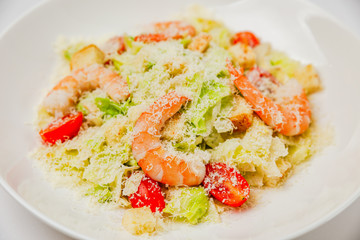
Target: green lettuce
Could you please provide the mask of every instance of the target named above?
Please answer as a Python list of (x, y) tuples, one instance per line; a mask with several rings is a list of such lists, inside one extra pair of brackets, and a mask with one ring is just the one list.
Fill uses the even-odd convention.
[(203, 216), (207, 213), (209, 206), (209, 199), (203, 187), (193, 187), (189, 188), (183, 188), (179, 196), (171, 199), (162, 212), (171, 214), (172, 216), (181, 220), (184, 220), (192, 224), (197, 224)]
[(131, 105), (132, 107), (131, 99), (129, 98), (128, 100), (121, 104), (119, 104), (113, 101), (108, 98), (97, 97), (96, 99), (95, 97), (95, 103), (98, 108), (103, 112), (105, 116), (108, 116), (113, 117), (120, 114), (122, 115), (126, 115)]
[(124, 35), (124, 40), (125, 46), (127, 51), (133, 54), (137, 54), (144, 45), (143, 43), (134, 41), (134, 38), (132, 36)]
[(81, 102), (79, 102), (76, 106), (76, 110), (83, 113), (83, 115), (84, 115), (86, 116), (89, 112), (85, 107), (83, 103)]
[(226, 49), (230, 46), (230, 42), (232, 34), (231, 33), (227, 28), (223, 27), (219, 27), (212, 29), (209, 33), (212, 37), (213, 41), (216, 43), (221, 47)]
[(83, 43), (79, 43), (71, 45), (63, 51), (63, 54), (66, 60), (71, 61), (72, 55), (76, 52), (83, 48), (86, 45)]
[(225, 97), (230, 95), (230, 87), (222, 83), (215, 80), (211, 80), (213, 81), (204, 82), (200, 91), (199, 95), (192, 106), (190, 110), (192, 114), (191, 123), (196, 129), (197, 134), (206, 134), (210, 130), (217, 115), (220, 111), (221, 107), (221, 99), (225, 98)]
[(123, 164), (129, 161), (131, 153), (130, 152), (130, 145), (124, 145), (120, 147), (112, 148), (108, 146), (102, 151), (92, 156), (89, 161), (90, 161), (89, 165), (84, 170), (83, 178), (94, 183), (101, 184), (111, 184), (121, 172), (121, 170), (126, 167)]
[(122, 62), (114, 58), (115, 59), (112, 59), (113, 64), (115, 68), (115, 70), (120, 71), (120, 69), (123, 64)]
[(93, 188), (89, 189), (87, 193), (84, 195), (89, 196), (94, 196), (97, 198), (99, 203), (101, 203), (110, 202), (112, 197), (111, 191), (109, 186), (107, 185), (101, 186), (103, 185), (97, 185)]

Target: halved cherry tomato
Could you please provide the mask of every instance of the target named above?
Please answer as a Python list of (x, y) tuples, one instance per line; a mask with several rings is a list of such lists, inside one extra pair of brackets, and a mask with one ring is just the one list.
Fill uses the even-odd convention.
[(155, 181), (146, 176), (141, 180), (141, 182), (136, 193), (134, 193), (129, 196), (129, 200), (133, 208), (150, 207), (151, 211), (154, 212), (158, 211), (161, 212), (165, 208), (165, 204), (164, 197), (162, 194), (161, 189), (158, 182)]
[(62, 143), (63, 142), (76, 136), (78, 133), (82, 124), (83, 118), (83, 113), (79, 112), (75, 114), (70, 114), (65, 116), (60, 119), (58, 119), (49, 124), (46, 128), (41, 130), (39, 133), (41, 137), (45, 143), (53, 144), (57, 142), (59, 139)]
[(252, 33), (250, 32), (245, 31), (243, 32), (239, 32), (235, 34), (232, 40), (233, 44), (240, 43), (238, 42), (243, 43), (249, 45), (250, 47), (254, 47), (258, 45), (260, 42), (258, 38)]
[(230, 206), (237, 207), (241, 206), (249, 197), (250, 189), (249, 185), (239, 172), (239, 171), (234, 168), (230, 167), (223, 163), (211, 163), (206, 165), (206, 174), (204, 179), (203, 184), (206, 190), (210, 192), (210, 194), (218, 200), (225, 204)]

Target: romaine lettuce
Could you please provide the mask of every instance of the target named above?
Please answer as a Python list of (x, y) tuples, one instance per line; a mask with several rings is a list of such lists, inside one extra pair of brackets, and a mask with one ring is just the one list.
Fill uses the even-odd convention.
[(177, 196), (173, 197), (163, 210), (164, 213), (169, 213), (174, 217), (179, 219), (187, 221), (192, 224), (197, 224), (200, 220), (206, 213), (208, 209), (209, 205), (209, 199), (203, 187), (191, 187), (189, 188), (185, 188), (181, 189), (181, 193)]
[(108, 116), (113, 117), (119, 114), (124, 115), (126, 115), (128, 110), (130, 106), (132, 106), (131, 100), (130, 98), (126, 101), (121, 104), (119, 104), (113, 101), (108, 98), (104, 98), (99, 97), (95, 98), (95, 103), (98, 108), (103, 112), (105, 116)]
[(225, 97), (230, 95), (230, 88), (229, 86), (218, 81), (212, 80), (213, 81), (204, 82), (201, 89), (198, 97), (196, 98), (195, 103), (192, 104), (190, 111), (192, 116), (191, 123), (196, 129), (197, 134), (201, 135), (203, 134), (207, 135), (210, 133), (213, 123), (215, 120), (217, 115), (220, 111), (221, 103), (221, 99)]
[(87, 193), (84, 195), (89, 196), (93, 196), (97, 198), (99, 203), (103, 203), (111, 201), (112, 196), (110, 188), (108, 185), (97, 185), (93, 188), (89, 189)]

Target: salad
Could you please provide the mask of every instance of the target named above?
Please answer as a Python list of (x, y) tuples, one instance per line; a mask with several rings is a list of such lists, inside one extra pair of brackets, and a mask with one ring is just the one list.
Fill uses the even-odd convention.
[(304, 162), (318, 150), (319, 131), (312, 117), (312, 111), (308, 96), (321, 89), (321, 82), (312, 64), (305, 65), (274, 49), (260, 38), (261, 34), (236, 29), (235, 33), (218, 20), (195, 15), (176, 20), (153, 23), (145, 31), (133, 36), (125, 34), (98, 41), (76, 41), (61, 47), (62, 75), (46, 94), (39, 107), (36, 124), (42, 144), (32, 153), (51, 180), (71, 188), (97, 206), (125, 209), (122, 224), (124, 228), (133, 234), (152, 233), (166, 229), (165, 225), (176, 221), (191, 224), (220, 222), (222, 212), (250, 206), (255, 189), (280, 186), (300, 163)]

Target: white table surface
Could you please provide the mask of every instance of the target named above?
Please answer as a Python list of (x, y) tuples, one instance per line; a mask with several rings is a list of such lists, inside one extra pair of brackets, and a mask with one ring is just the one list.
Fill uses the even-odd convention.
[[(0, 187), (0, 240), (23, 240), (21, 239), (34, 240), (48, 239), (57, 240), (70, 240), (72, 239), (54, 230), (40, 221), (13, 199), (4, 189)], [(360, 240), (360, 198), (343, 212), (333, 219), (316, 229), (296, 239), (298, 240), (318, 240), (322, 239), (333, 240)], [(312, 0), (312, 1), (337, 17), (339, 21), (343, 23), (360, 37), (360, 0)], [(0, 34), (20, 16), (42, 0), (0, 0)]]

